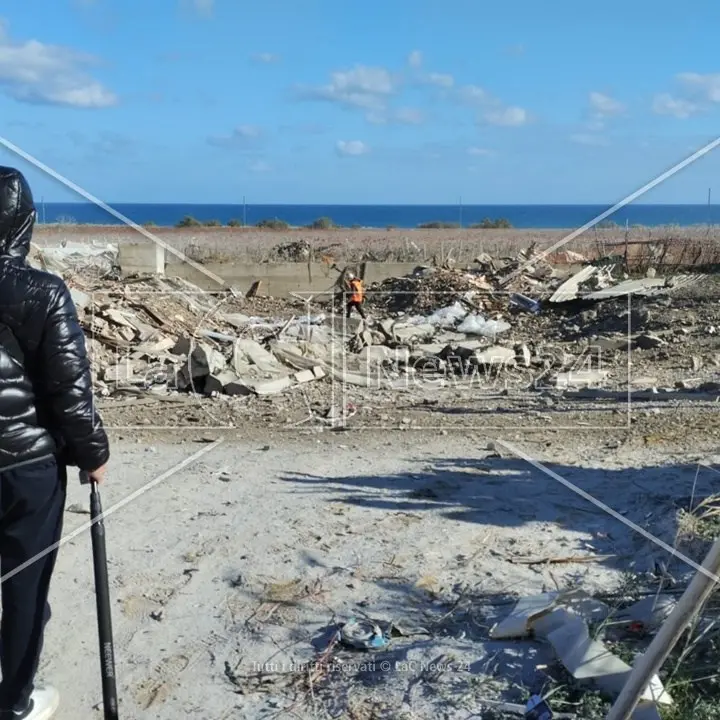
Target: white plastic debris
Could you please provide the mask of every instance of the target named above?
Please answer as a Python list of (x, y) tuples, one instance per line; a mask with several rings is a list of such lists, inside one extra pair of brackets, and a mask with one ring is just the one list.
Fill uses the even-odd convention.
[(510, 324), (501, 320), (489, 320), (477, 314), (473, 314), (467, 316), (457, 328), (457, 331), (462, 333), (479, 335), (487, 337), (493, 337), (510, 329)]
[(468, 315), (468, 311), (463, 307), (461, 303), (456, 301), (453, 305), (438, 309), (425, 319), (424, 322), (433, 325), (444, 328), (453, 328)]

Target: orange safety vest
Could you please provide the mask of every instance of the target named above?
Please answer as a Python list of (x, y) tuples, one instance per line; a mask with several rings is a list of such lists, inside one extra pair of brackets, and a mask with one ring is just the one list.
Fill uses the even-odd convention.
[(362, 281), (358, 279), (354, 279), (350, 282), (350, 286), (352, 290), (352, 293), (350, 298), (350, 302), (357, 303), (362, 303), (364, 295)]

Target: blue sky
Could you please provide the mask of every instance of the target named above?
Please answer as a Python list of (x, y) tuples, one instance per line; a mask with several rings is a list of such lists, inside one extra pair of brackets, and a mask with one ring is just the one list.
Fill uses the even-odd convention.
[[(106, 202), (240, 202), (245, 195), (249, 203), (456, 203), (461, 195), (464, 203), (613, 203), (638, 188), (719, 135), (720, 80), (716, 31), (720, 23), (720, 5), (689, 0), (680, 4), (666, 0), (584, 4), (564, 0), (493, 3), (470, 0), (367, 0), (363, 2), (316, 0), (27, 0), (0, 8), (0, 135)], [(720, 194), (720, 150), (715, 150), (644, 197), (643, 202), (704, 202), (709, 186)], [(37, 195), (50, 202), (81, 199), (10, 152), (0, 149), (0, 162), (25, 169)]]

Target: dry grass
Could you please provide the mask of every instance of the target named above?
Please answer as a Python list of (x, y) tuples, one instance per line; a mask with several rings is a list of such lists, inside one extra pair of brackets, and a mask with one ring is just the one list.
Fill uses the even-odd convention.
[[(388, 261), (425, 263), (454, 261), (458, 264), (467, 264), (483, 252), (495, 257), (511, 256), (535, 243), (538, 250), (547, 249), (565, 237), (572, 230), (520, 229), (421, 229), (365, 230), (343, 229), (321, 230), (261, 230), (254, 228), (197, 228), (149, 228), (148, 232), (187, 254), (195, 261), (209, 263), (274, 262), (282, 258), (278, 253), (279, 246), (295, 244), (309, 248), (311, 259), (317, 261), (327, 258), (340, 263), (368, 261)], [(594, 228), (562, 247), (592, 257), (615, 255), (625, 258), (626, 248), (630, 265), (637, 269), (720, 264), (720, 227), (697, 227), (618, 228)], [(130, 242), (148, 242), (148, 238), (129, 227), (111, 226), (78, 226), (46, 225), (37, 227), (35, 238), (39, 245), (56, 244), (62, 241), (107, 244)], [(307, 254), (297, 259), (307, 262)]]

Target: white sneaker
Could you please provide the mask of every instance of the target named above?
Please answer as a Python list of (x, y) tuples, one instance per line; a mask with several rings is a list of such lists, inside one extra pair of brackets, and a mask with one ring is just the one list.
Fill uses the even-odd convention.
[(13, 717), (19, 720), (50, 720), (57, 710), (59, 706), (60, 698), (58, 691), (51, 686), (37, 686), (31, 695), (30, 704), (27, 710), (19, 713), (15, 712)]

